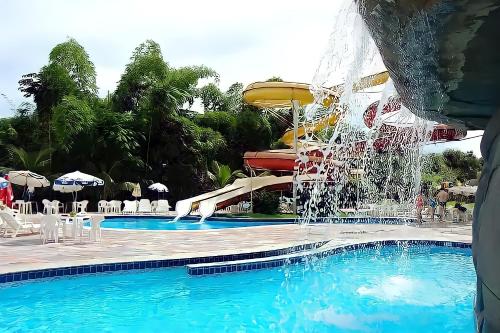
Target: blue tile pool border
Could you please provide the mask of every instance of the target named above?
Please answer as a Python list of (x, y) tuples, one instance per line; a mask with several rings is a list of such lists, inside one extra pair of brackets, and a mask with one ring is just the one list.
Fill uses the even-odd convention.
[[(397, 246), (401, 245), (412, 246), (418, 245), (466, 248), (472, 248), (470, 243), (447, 241), (419, 240), (386, 240), (382, 241), (367, 242), (341, 246), (321, 251), (321, 246), (326, 245), (327, 241), (307, 244), (281, 249), (248, 253), (177, 259), (154, 260), (97, 264), (63, 267), (16, 272), (0, 274), (0, 284), (29, 280), (85, 274), (91, 274), (116, 271), (137, 270), (176, 267), (207, 263), (219, 263), (228, 262), (228, 264), (209, 267), (199, 267), (191, 272), (188, 266), (188, 273), (192, 275), (199, 275), (223, 273), (276, 267), (301, 262), (312, 256), (323, 257), (349, 251), (380, 246)], [(229, 263), (240, 260), (248, 260), (248, 262), (240, 264), (233, 264)], [(300, 251), (320, 250), (312, 254), (304, 254)], [(286, 255), (291, 255), (285, 258), (272, 258)], [(259, 261), (252, 261), (252, 259), (266, 259)]]
[(192, 264), (220, 262), (271, 257), (305, 251), (319, 248), (329, 241), (309, 243), (280, 249), (227, 255), (220, 255), (188, 258), (176, 259), (167, 259), (144, 261), (121, 262), (113, 263), (94, 264), (53, 268), (6, 273), (0, 274), (0, 284), (5, 283), (45, 278), (73, 275), (130, 270), (134, 270), (173, 267), (180, 267)]
[(444, 241), (422, 240), (385, 240), (383, 241), (377, 241), (353, 244), (322, 250), (319, 248), (316, 252), (306, 253), (298, 253), (274, 257), (269, 257), (256, 259), (252, 259), (221, 263), (199, 264), (186, 265), (188, 275), (207, 275), (261, 269), (265, 269), (303, 262), (312, 257), (321, 258), (345, 252), (382, 246), (428, 246), (432, 245), (446, 247), (467, 248), (471, 248), (471, 243)]

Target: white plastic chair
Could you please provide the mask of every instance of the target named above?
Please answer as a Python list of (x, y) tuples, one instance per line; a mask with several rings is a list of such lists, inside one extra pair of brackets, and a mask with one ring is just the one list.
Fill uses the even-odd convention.
[(110, 212), (117, 213), (121, 213), (121, 208), (122, 202), (118, 200), (112, 200), (110, 203)]
[(101, 213), (108, 213), (111, 207), (110, 202), (109, 202), (105, 200), (100, 200), (98, 203), (98, 212)]
[(89, 234), (89, 240), (93, 241), (100, 242), (102, 238), (101, 229), (100, 225), (101, 225), (102, 218), (98, 216), (92, 216), (91, 219), (91, 228)]
[(152, 209), (151, 204), (149, 199), (142, 199), (139, 201), (138, 212), (143, 213), (151, 213), (152, 211)]
[(78, 212), (85, 213), (87, 209), (88, 204), (88, 200), (84, 200), (80, 202), (77, 202), (76, 211)]
[(0, 212), (0, 217), (6, 225), (6, 227), (3, 234), (4, 236), (10, 233), (14, 239), (20, 231), (29, 231), (34, 234), (36, 228), (31, 222), (27, 222), (13, 215), (9, 212), (4, 210)]
[(40, 237), (42, 241), (42, 245), (46, 243), (50, 240), (54, 240), (54, 242), (58, 243), (59, 231), (59, 215), (45, 215), (41, 218), (40, 225)]
[(57, 200), (53, 200), (52, 203), (53, 213), (56, 214), (61, 213), (59, 212), (64, 212), (64, 204)]
[(151, 202), (152, 212), (155, 212), (156, 214), (158, 205), (158, 200), (155, 200)]
[(170, 209), (170, 207), (168, 201), (169, 200), (158, 200), (156, 209), (156, 213), (168, 213)]
[(52, 204), (52, 202), (47, 199), (43, 199), (42, 202), (43, 206), (44, 204), (43, 213), (46, 214), (52, 214), (54, 211)]
[(137, 211), (137, 201), (132, 201), (126, 200), (122, 203), (124, 203), (123, 213), (136, 213)]

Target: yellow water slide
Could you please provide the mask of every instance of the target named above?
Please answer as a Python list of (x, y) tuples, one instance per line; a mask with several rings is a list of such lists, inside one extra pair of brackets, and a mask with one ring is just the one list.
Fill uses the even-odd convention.
[[(243, 97), (246, 103), (262, 108), (291, 108), (294, 101), (300, 106), (311, 104), (315, 101), (314, 97), (311, 92), (311, 88), (310, 84), (289, 82), (257, 82), (249, 85), (243, 93)], [(304, 124), (298, 127), (297, 132), (297, 138), (303, 137), (308, 132), (317, 132), (336, 124), (339, 115), (336, 112), (314, 122)], [(354, 90), (359, 91), (363, 89), (385, 83), (389, 77), (389, 73), (386, 71), (361, 78), (354, 86)], [(321, 103), (326, 107), (337, 102), (343, 90), (343, 85), (338, 85), (331, 88), (325, 88), (325, 94), (327, 97)], [(294, 131), (290, 130), (285, 132), (281, 139), (287, 146), (292, 146), (294, 141)]]

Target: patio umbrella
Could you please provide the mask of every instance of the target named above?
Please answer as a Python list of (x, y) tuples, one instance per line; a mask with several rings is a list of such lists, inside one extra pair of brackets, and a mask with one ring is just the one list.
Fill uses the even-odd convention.
[[(31, 193), (34, 193), (34, 188), (39, 187), (45, 187), (51, 185), (47, 178), (43, 176), (28, 170), (24, 170), (20, 171), (10, 171), (8, 174), (9, 179), (12, 184), (23, 186), (24, 188), (22, 197), (25, 198), (25, 194), (27, 193), (28, 197), (27, 201), (31, 201), (30, 200)], [(28, 187), (28, 193), (26, 191)]]
[(138, 182), (134, 187), (132, 192), (132, 196), (136, 197), (134, 198), (141, 197), (141, 190), (140, 185)]
[(27, 187), (34, 187), (32, 188), (41, 187), (45, 187), (51, 185), (47, 178), (43, 176), (25, 169), (24, 171), (10, 171), (8, 174), (10, 182), (13, 184), (19, 185)]
[(104, 181), (100, 178), (77, 171), (70, 173), (66, 174), (56, 179), (54, 183), (53, 189), (65, 193), (74, 193), (74, 201), (76, 201), (77, 196), (77, 192), (81, 190), (85, 186), (104, 186)]
[(168, 193), (169, 191), (166, 185), (159, 183), (154, 183), (147, 188), (150, 189), (150, 190), (158, 192), (158, 199), (160, 194), (161, 193)]

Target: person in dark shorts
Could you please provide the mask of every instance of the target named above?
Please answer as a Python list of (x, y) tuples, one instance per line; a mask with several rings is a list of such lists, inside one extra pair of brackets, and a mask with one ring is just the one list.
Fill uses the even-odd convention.
[(437, 193), (436, 197), (439, 205), (439, 209), (440, 213), (439, 212), (440, 217), (440, 221), (444, 221), (446, 208), (446, 204), (448, 200), (449, 196), (448, 191), (443, 187), (445, 186), (441, 186), (441, 188), (439, 192)]

